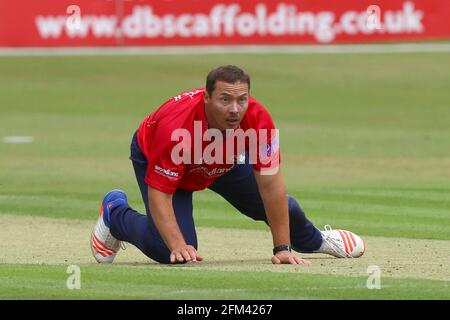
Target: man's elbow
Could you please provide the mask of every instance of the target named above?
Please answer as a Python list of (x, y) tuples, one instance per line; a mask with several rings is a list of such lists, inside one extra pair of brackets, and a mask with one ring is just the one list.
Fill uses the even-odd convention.
[(161, 201), (171, 201), (173, 196), (172, 194), (164, 192), (150, 186), (148, 186), (148, 194), (149, 200), (151, 203), (153, 199), (154, 203), (157, 203)]

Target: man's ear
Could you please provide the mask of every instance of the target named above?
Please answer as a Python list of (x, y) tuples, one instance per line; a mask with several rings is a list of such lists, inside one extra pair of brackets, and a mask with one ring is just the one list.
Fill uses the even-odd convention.
[(205, 104), (209, 102), (210, 98), (209, 93), (206, 91), (205, 90), (204, 101)]

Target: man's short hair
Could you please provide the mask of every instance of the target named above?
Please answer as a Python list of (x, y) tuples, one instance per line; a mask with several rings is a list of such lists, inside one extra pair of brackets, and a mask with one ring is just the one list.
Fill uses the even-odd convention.
[(206, 80), (206, 90), (210, 97), (215, 89), (216, 82), (221, 81), (232, 84), (239, 82), (248, 84), (248, 88), (250, 91), (250, 79), (249, 75), (244, 72), (243, 70), (236, 66), (232, 65), (225, 65), (212, 70), (209, 73)]

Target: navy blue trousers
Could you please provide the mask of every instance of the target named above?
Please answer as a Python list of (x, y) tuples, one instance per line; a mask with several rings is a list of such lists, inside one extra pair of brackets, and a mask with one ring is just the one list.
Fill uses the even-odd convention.
[[(146, 215), (142, 215), (129, 207), (121, 206), (113, 210), (110, 219), (112, 235), (118, 239), (132, 244), (141, 250), (146, 256), (160, 263), (170, 263), (170, 251), (164, 242), (151, 216), (148, 201), (148, 187), (144, 180), (147, 168), (147, 161), (138, 146), (135, 133), (131, 145), (131, 160), (146, 209)], [(235, 207), (238, 211), (254, 220), (267, 222), (263, 202), (259, 193), (252, 166), (248, 163), (236, 165), (231, 171), (216, 180), (209, 188), (220, 195)], [(312, 252), (320, 247), (322, 240), (320, 232), (306, 217), (297, 201), (292, 196), (287, 196), (289, 210), (291, 243), (294, 250), (305, 253)], [(186, 243), (198, 248), (197, 236), (193, 216), (192, 192), (178, 189), (173, 196), (173, 206), (176, 218)], [(273, 248), (268, 248), (269, 253)]]

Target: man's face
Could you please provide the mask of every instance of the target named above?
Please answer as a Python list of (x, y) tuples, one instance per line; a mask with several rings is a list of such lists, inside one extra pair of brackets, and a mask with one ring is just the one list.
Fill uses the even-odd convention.
[(247, 83), (237, 82), (233, 84), (221, 81), (217, 81), (215, 85), (215, 89), (210, 96), (206, 91), (204, 100), (205, 104), (205, 110), (208, 123), (210, 128), (216, 128), (222, 131), (229, 129), (237, 129), (248, 107), (249, 89)]

